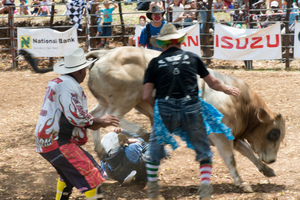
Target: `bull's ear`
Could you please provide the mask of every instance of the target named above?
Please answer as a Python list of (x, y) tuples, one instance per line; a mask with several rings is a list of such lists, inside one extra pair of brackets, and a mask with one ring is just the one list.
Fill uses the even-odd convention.
[(277, 115), (276, 113), (275, 119), (276, 121), (281, 120), (282, 116), (279, 112)]
[(257, 115), (258, 120), (262, 123), (265, 123), (271, 120), (271, 118), (269, 114), (264, 110), (266, 109), (260, 108), (259, 109)]

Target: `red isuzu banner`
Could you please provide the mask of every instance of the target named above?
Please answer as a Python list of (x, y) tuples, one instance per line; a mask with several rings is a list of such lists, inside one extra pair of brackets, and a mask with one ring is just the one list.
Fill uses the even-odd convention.
[(280, 23), (277, 23), (269, 27), (262, 29), (241, 29), (230, 27), (225, 25), (217, 24), (215, 25), (214, 46), (214, 58), (218, 59), (231, 60), (262, 60), (277, 59), (281, 59), (282, 56), (281, 51), (281, 44)]

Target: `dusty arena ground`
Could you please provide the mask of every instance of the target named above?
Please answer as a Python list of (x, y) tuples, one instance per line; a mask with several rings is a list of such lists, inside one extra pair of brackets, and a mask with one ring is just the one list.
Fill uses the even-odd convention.
[[(57, 76), (54, 72), (43, 74), (36, 74), (29, 70), (0, 70), (0, 154), (0, 200), (55, 200), (57, 174), (51, 166), (35, 152), (34, 141), (34, 131), (47, 82)], [(300, 115), (300, 71), (246, 71), (242, 69), (232, 70), (224, 70), (216, 69), (220, 72), (238, 77), (248, 83), (265, 101), (267, 105), (272, 111), (281, 113), (286, 118), (286, 136), (278, 154), (278, 159), (275, 163), (270, 165), (278, 175), (272, 178), (264, 177), (250, 161), (236, 152), (236, 157), (239, 174), (253, 187), (254, 193), (244, 193), (235, 187), (227, 169), (214, 147), (212, 148), (215, 153), (212, 182), (214, 190), (212, 199), (227, 200), (231, 199), (246, 200), (295, 200), (300, 199), (300, 149), (299, 145)], [(184, 144), (180, 142), (181, 146), (177, 150), (171, 152), (171, 159), (164, 161), (160, 168), (160, 179), (162, 183), (162, 195), (168, 200), (176, 200), (197, 199), (198, 195), (196, 193), (199, 183), (198, 165), (194, 160), (195, 156), (194, 152), (186, 148)], [(102, 187), (107, 200), (116, 200), (147, 199), (146, 189), (132, 185), (120, 187), (118, 183), (108, 179)], [(131, 111), (126, 117), (130, 120), (141, 124), (149, 131), (149, 123), (146, 118)], [(88, 89), (86, 80), (82, 85), (87, 93), (89, 110), (96, 105), (96, 101)], [(75, 200), (85, 199), (86, 198), (75, 189), (70, 199)], [(91, 138), (84, 148), (96, 157)], [(106, 133), (109, 129), (103, 129), (102, 133)]]

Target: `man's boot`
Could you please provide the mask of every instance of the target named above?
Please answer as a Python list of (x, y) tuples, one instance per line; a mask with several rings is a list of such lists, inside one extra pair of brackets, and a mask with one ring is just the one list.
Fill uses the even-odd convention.
[(148, 199), (151, 200), (165, 200), (165, 198), (161, 195), (159, 193), (160, 185), (159, 187), (158, 181), (148, 181), (147, 184), (147, 189)]

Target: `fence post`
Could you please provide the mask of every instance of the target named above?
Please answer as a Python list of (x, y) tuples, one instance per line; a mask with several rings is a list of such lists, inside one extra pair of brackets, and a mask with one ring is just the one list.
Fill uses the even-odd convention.
[[(54, 16), (55, 9), (55, 5), (53, 4), (51, 6), (51, 10), (50, 23), (50, 27), (52, 30), (53, 26)], [(53, 57), (50, 57), (49, 59), (49, 63), (48, 67), (50, 68), (51, 66), (52, 68), (54, 63), (53, 62)]]
[(16, 68), (17, 66), (16, 57), (15, 46), (15, 42), (14, 25), (14, 14), (13, 7), (9, 6), (9, 12), (8, 16), (9, 26), (10, 34), (11, 46), (12, 62), (12, 68)]
[(85, 50), (89, 52), (91, 51), (90, 38), (90, 24), (89, 26), (91, 19), (91, 17), (89, 13), (87, 11), (87, 13), (85, 17), (85, 31), (86, 45)]
[(118, 4), (119, 9), (118, 7), (119, 11), (120, 19), (122, 31), (122, 35), (121, 36), (123, 39), (123, 46), (126, 46), (126, 40), (124, 36), (125, 34), (124, 20), (123, 19), (122, 6), (121, 2), (118, 2), (119, 6)]
[[(251, 6), (252, 0), (245, 0), (245, 5), (246, 21), (246, 28), (248, 29), (252, 28), (251, 25), (251, 16), (250, 9), (252, 9), (252, 4)], [(246, 69), (251, 70), (252, 68), (252, 60), (244, 60), (244, 61), (246, 68)]]
[(288, 45), (284, 48), (285, 52), (284, 58), (285, 62), (285, 67), (288, 68), (290, 67), (290, 60), (289, 47), (288, 47), (290, 43), (290, 37), (289, 32), (290, 34), (289, 28), (290, 18), (289, 20), (290, 12), (291, 12), (290, 8), (292, 8), (292, 4), (291, 0), (287, 0), (286, 17), (284, 24), (285, 26), (285, 34), (287, 34), (283, 36), (283, 44), (286, 45)]
[(165, 7), (167, 12), (166, 13), (166, 18), (167, 22), (170, 22), (170, 7), (169, 9), (170, 2), (171, 1), (167, 0), (165, 2)]

